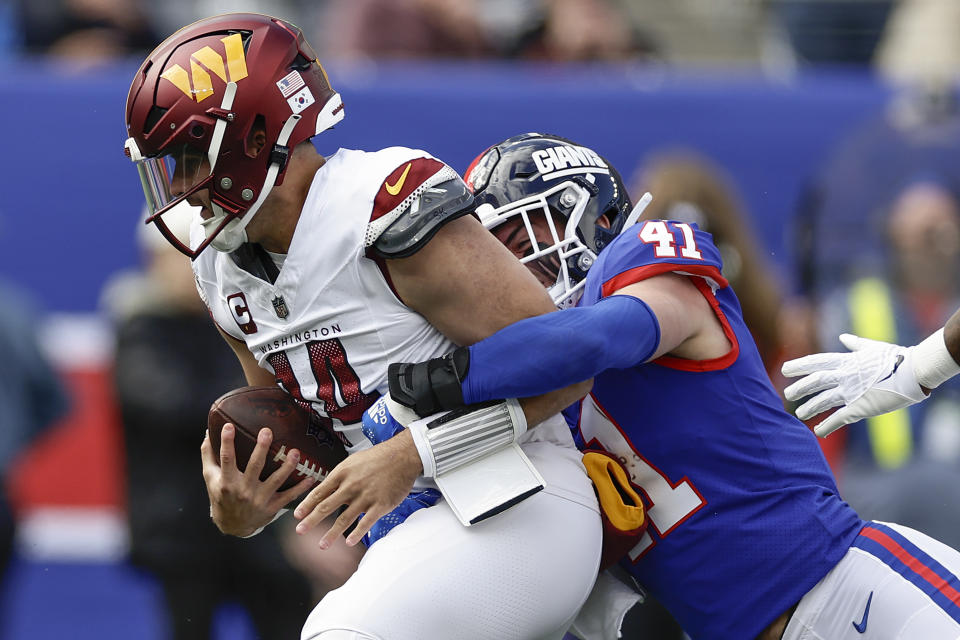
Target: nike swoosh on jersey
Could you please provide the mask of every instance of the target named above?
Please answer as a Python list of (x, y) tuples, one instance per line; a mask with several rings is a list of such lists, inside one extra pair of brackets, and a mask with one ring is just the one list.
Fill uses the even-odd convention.
[(865, 633), (867, 626), (868, 617), (872, 600), (873, 592), (871, 591), (868, 598), (862, 618), (859, 624), (857, 623), (851, 623), (857, 632), (861, 634)]
[(386, 190), (389, 194), (394, 196), (398, 194), (402, 188), (411, 167), (413, 163), (408, 163), (402, 174), (395, 184), (391, 185), (385, 181), (384, 185)]

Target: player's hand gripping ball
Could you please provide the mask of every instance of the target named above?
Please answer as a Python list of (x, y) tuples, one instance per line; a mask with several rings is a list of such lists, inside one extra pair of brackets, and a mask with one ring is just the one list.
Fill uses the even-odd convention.
[(334, 430), (321, 422), (321, 418), (297, 402), (279, 386), (247, 386), (230, 391), (213, 402), (208, 415), (208, 428), (213, 451), (219, 453), (222, 427), (228, 421), (235, 426), (235, 451), (238, 470), (244, 470), (254, 449), (259, 431), (266, 426), (273, 431), (273, 439), (260, 477), (263, 481), (282, 464), (291, 449), (299, 450), (300, 458), (295, 471), (291, 473), (279, 490), (290, 488), (306, 476), (310, 476), (319, 482), (341, 461), (348, 456), (342, 442)]

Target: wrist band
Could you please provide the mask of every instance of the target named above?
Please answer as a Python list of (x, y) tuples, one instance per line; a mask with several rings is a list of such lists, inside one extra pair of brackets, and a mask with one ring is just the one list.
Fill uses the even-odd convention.
[(914, 371), (918, 381), (921, 385), (929, 389), (935, 388), (960, 372), (960, 366), (953, 358), (947, 349), (944, 338), (944, 331), (942, 327), (915, 347), (914, 358)]
[(503, 401), (454, 410), (429, 420), (420, 420), (408, 425), (423, 465), (425, 477), (436, 477), (514, 443), (528, 429), (524, 414), (516, 398)]

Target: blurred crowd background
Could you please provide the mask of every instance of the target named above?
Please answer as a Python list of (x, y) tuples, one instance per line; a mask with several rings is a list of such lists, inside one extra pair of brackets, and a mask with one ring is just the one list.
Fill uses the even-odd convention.
[[(312, 602), (345, 579), (357, 557), (345, 548), (323, 554), (283, 523), (253, 542), (225, 539), (210, 524), (198, 459), (207, 408), (215, 397), (243, 382), (232, 355), (219, 339), (194, 292), (188, 263), (142, 222), (142, 195), (134, 170), (123, 158), (123, 100), (141, 58), (169, 34), (195, 19), (231, 10), (276, 14), (302, 27), (345, 101), (347, 120), (316, 143), (327, 154), (339, 146), (372, 149), (397, 144), (426, 149), (461, 171), (483, 148), (521, 131), (540, 130), (572, 138), (607, 156), (629, 180), (634, 199), (649, 190), (655, 199), (643, 217), (689, 220), (713, 233), (774, 383), (781, 389), (780, 362), (815, 351), (842, 349), (836, 335), (847, 330), (878, 340), (914, 344), (939, 327), (960, 304), (960, 3), (955, 0), (169, 0), (0, 0), (0, 113), (7, 132), (0, 182), (0, 346), (8, 362), (0, 370), (0, 573), (0, 640), (62, 638), (143, 638), (293, 638)], [(960, 384), (948, 384), (926, 403), (840, 431), (821, 442), (847, 500), (866, 518), (896, 520), (960, 548)], [(650, 607), (630, 623), (654, 639), (683, 636)]]
[(168, 34), (197, 18), (230, 11), (253, 11), (280, 16), (302, 27), (324, 60), (403, 58), (489, 59), (570, 61), (597, 60), (637, 61), (676, 64), (744, 65), (785, 72), (806, 64), (839, 63), (877, 67), (892, 77), (903, 79), (921, 73), (952, 77), (957, 47), (952, 36), (959, 9), (946, 0), (731, 0), (719, 3), (706, 0), (279, 0), (171, 0), (161, 3), (138, 0), (5, 0), (0, 5), (0, 46), (6, 55), (40, 55), (66, 59), (78, 65), (96, 64), (147, 52)]

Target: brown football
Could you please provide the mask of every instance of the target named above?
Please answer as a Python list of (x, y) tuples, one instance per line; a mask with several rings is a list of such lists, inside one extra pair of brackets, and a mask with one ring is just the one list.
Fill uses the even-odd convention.
[(342, 442), (331, 426), (323, 425), (321, 417), (297, 402), (279, 386), (247, 386), (230, 391), (214, 401), (208, 415), (208, 427), (214, 452), (219, 461), (221, 430), (227, 421), (235, 425), (235, 448), (238, 469), (244, 470), (255, 446), (259, 431), (266, 426), (273, 431), (273, 439), (260, 479), (264, 480), (283, 463), (289, 450), (296, 449), (300, 451), (300, 459), (296, 468), (281, 486), (281, 490), (291, 487), (308, 475), (321, 481), (347, 454)]

